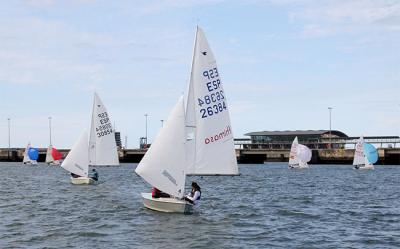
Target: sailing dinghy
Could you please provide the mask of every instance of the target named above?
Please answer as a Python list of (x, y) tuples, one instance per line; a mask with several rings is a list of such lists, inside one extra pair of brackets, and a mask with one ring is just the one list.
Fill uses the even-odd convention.
[(23, 160), (23, 164), (33, 165), (37, 165), (37, 160), (39, 156), (39, 154), (38, 149), (34, 148), (32, 148), (30, 144), (29, 142), (25, 150)]
[(172, 197), (166, 198), (153, 198), (151, 193), (142, 193), (143, 202), (145, 207), (156, 211), (184, 213), (191, 212), (193, 205), (183, 200), (186, 179), (186, 175), (239, 175), (228, 108), (224, 91), (214, 56), (209, 46), (203, 31), (197, 27), (190, 80), (186, 97), (186, 102), (182, 96), (171, 112), (166, 122), (134, 172), (139, 175), (148, 183)]
[(311, 160), (312, 154), (311, 150), (306, 146), (298, 143), (298, 139), (297, 136), (296, 136), (292, 144), (289, 157), (289, 168), (298, 169), (304, 169), (309, 168), (308, 163)]
[(51, 145), (49, 145), (49, 147), (47, 149), (45, 162), (49, 165), (51, 165), (55, 166), (60, 165), (60, 160), (62, 159), (62, 155), (56, 148)]
[(71, 183), (76, 184), (92, 184), (94, 181), (88, 174), (89, 165), (94, 166), (119, 165), (118, 153), (115, 138), (114, 131), (106, 109), (96, 92), (94, 96), (90, 135), (89, 140), (86, 132), (81, 136), (69, 153), (61, 166), (62, 167), (80, 177), (71, 177)]
[(362, 169), (360, 170), (374, 169), (374, 165), (372, 165), (378, 161), (378, 154), (376, 148), (372, 145), (368, 143), (365, 143), (363, 137), (362, 138), (361, 136), (356, 145), (353, 163), (354, 167), (354, 169)]

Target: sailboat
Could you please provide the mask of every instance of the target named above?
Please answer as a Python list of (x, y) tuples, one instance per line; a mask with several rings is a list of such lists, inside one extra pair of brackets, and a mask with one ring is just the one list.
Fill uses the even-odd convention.
[(289, 168), (300, 169), (302, 169), (309, 168), (308, 163), (311, 160), (312, 154), (311, 150), (306, 146), (298, 143), (298, 140), (297, 135), (292, 143), (292, 144), (289, 156)]
[(65, 169), (70, 172), (81, 177), (71, 177), (71, 183), (79, 185), (84, 184), (90, 184), (95, 183), (93, 179), (89, 177), (88, 173), (89, 169), (89, 157), (88, 136), (87, 131), (84, 131), (76, 142), (73, 146), (61, 165)]
[(37, 161), (39, 154), (38, 149), (34, 148), (32, 148), (30, 144), (29, 142), (24, 152), (23, 163), (23, 164), (36, 165), (37, 165)]
[(376, 148), (372, 145), (373, 144), (365, 143), (363, 137), (361, 136), (356, 145), (353, 163), (355, 169), (374, 169), (374, 165), (372, 165), (378, 161), (378, 154)]
[(45, 162), (49, 165), (55, 165), (53, 166), (60, 165), (60, 160), (62, 159), (62, 155), (56, 148), (51, 145), (49, 145), (49, 147), (47, 149)]
[(168, 198), (153, 198), (151, 193), (142, 193), (143, 202), (145, 207), (156, 211), (184, 213), (191, 212), (193, 205), (183, 200), (186, 179), (186, 175), (239, 175), (228, 108), (224, 91), (214, 56), (209, 46), (202, 29), (197, 27), (190, 80), (186, 97), (180, 97), (164, 125), (151, 146), (137, 167), (135, 172), (151, 185), (172, 196)]
[(88, 174), (89, 165), (94, 166), (119, 165), (118, 153), (115, 138), (114, 131), (106, 109), (98, 95), (95, 92), (93, 105), (90, 137), (88, 138), (87, 132), (84, 132), (73, 147), (63, 162), (61, 167), (80, 177), (71, 177), (71, 183), (76, 184), (90, 184), (94, 182), (92, 178)]

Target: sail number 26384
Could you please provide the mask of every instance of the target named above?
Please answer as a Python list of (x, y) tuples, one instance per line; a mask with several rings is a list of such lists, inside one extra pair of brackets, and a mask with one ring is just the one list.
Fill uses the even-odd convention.
[(218, 72), (217, 68), (213, 68), (209, 70), (205, 70), (201, 75), (206, 78), (206, 82), (205, 86), (209, 94), (207, 94), (200, 98), (198, 98), (198, 104), (201, 109), (199, 110), (202, 118), (206, 118), (215, 114), (222, 112), (227, 109), (225, 102), (225, 98)]

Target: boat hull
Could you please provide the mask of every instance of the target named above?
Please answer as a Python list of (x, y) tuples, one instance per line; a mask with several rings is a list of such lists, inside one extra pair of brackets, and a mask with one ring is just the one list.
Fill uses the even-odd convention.
[(372, 165), (364, 165), (366, 166), (362, 166), (354, 167), (354, 169), (363, 170), (373, 170), (374, 168), (374, 166)]
[(173, 213), (191, 213), (193, 209), (193, 205), (183, 200), (181, 200), (174, 198), (153, 198), (151, 193), (142, 193), (143, 203), (145, 207), (155, 211)]
[(91, 178), (85, 177), (81, 177), (75, 178), (71, 177), (71, 183), (75, 185), (88, 185), (93, 184), (96, 182)]
[(59, 166), (61, 163), (58, 161), (55, 161), (47, 163), (49, 167), (50, 166)]
[(307, 169), (310, 167), (307, 165), (301, 165), (295, 164), (297, 165), (289, 165), (289, 168), (292, 169)]
[(37, 161), (31, 160), (33, 161), (27, 161), (22, 163), (26, 165), (31, 165), (36, 166), (38, 164)]

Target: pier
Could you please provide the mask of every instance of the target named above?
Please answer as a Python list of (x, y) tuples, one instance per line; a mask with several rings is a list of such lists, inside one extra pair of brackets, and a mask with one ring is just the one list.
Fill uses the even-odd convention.
[[(250, 139), (245, 138), (243, 139), (235, 139), (236, 155), (239, 163), (243, 163), (258, 164), (266, 162), (288, 162), (289, 158), (290, 147), (292, 142), (288, 141), (255, 143)], [(311, 164), (352, 164), (354, 153), (354, 148), (358, 138), (354, 137), (348, 137), (346, 138), (334, 138), (322, 141), (316, 140), (312, 142), (304, 142), (305, 145), (312, 149), (312, 155)], [(377, 148), (379, 157), (377, 164), (400, 165), (400, 138), (397, 136), (388, 136), (384, 137), (364, 137), (365, 141), (372, 144)], [(147, 149), (118, 149), (120, 163), (138, 163), (146, 153)], [(25, 148), (0, 148), (0, 161), (22, 162), (24, 152)], [(44, 162), (46, 155), (46, 148), (40, 148), (38, 162)], [(68, 154), (69, 149), (58, 149), (63, 155), (63, 159)]]

